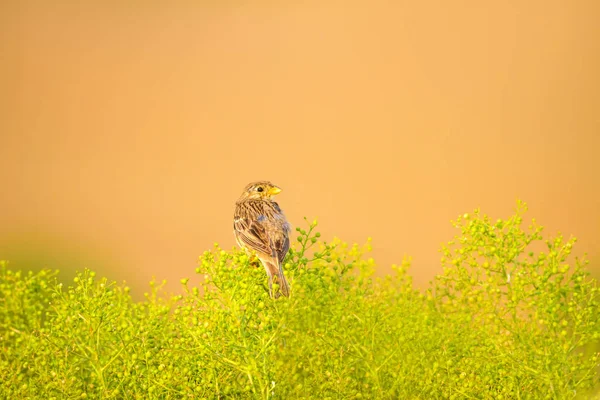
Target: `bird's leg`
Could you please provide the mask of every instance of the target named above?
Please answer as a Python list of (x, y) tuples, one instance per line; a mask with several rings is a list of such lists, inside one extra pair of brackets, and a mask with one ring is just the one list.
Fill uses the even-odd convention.
[(274, 297), (273, 288), (273, 279), (272, 275), (269, 275), (268, 277), (269, 293), (270, 297)]

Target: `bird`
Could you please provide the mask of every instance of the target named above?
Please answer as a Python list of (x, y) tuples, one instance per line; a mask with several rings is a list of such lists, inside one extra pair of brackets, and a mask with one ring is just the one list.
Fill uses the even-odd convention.
[[(273, 197), (281, 192), (281, 188), (268, 181), (259, 181), (248, 184), (235, 204), (233, 227), (234, 235), (238, 246), (247, 251), (254, 252), (265, 268), (269, 285), (269, 292), (272, 297), (277, 298), (282, 294), (288, 298), (290, 294), (290, 288), (283, 271), (283, 262), (290, 246), (289, 235), (291, 228), (283, 212)], [(274, 280), (279, 286), (279, 292), (273, 293), (273, 287)]]

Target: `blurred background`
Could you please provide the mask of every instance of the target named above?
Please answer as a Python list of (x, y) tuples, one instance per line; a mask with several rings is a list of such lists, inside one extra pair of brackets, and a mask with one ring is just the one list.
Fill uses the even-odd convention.
[(456, 233), (448, 221), (479, 206), (494, 218), (510, 216), (518, 197), (530, 204), (529, 217), (535, 217), (552, 234), (577, 235), (579, 254), (587, 252), (594, 268), (600, 267), (600, 39), (600, 1), (447, 1), (181, 2), (83, 2), (75, 4), (7, 0), (0, 5), (0, 259), (9, 259), (13, 268), (58, 268), (65, 272), (90, 267), (117, 281), (126, 280), (139, 296), (153, 276), (168, 279), (174, 291), (181, 277), (193, 277), (197, 257), (216, 242), (227, 248), (233, 247), (232, 222), (233, 204), (249, 181), (267, 179), (282, 187), (279, 202), (294, 226), (303, 226), (303, 217), (319, 219), (322, 235), (362, 243), (371, 235), (380, 274), (409, 254), (416, 284), (423, 287), (441, 269), (438, 248)]

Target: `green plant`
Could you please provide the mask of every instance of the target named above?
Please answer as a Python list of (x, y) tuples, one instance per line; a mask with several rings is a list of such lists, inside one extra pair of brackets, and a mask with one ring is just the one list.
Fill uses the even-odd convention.
[(547, 250), (535, 250), (542, 239), (541, 228), (533, 222), (528, 230), (521, 227), (526, 205), (519, 203), (515, 216), (494, 222), (477, 212), (463, 215), (455, 223), (461, 234), (442, 249), (444, 271), (425, 292), (412, 287), (408, 259), (393, 268), (393, 274), (380, 278), (374, 277), (375, 262), (369, 257), (370, 239), (364, 246), (350, 245), (337, 239), (324, 243), (316, 229), (316, 220), (298, 231), (297, 243), (286, 258), (285, 271), (292, 285), (291, 298), (270, 299), (264, 270), (239, 249), (226, 251), (216, 245), (200, 257), (196, 280), (182, 279), (182, 294), (168, 296), (159, 283), (152, 281), (144, 302), (132, 302), (128, 288), (86, 271), (77, 275), (72, 285), (64, 286), (56, 281), (56, 272), (23, 273), (10, 270), (5, 262), (0, 267), (0, 398), (113, 398), (117, 399), (258, 398), (506, 399), (575, 398), (598, 388), (600, 317), (598, 286), (586, 273), (583, 260), (567, 263), (575, 241), (559, 237), (546, 240)]

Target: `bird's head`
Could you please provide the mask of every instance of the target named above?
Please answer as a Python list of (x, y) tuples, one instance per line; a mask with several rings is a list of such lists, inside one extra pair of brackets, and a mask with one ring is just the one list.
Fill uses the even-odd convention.
[(260, 199), (269, 200), (275, 195), (282, 191), (280, 188), (268, 181), (259, 181), (248, 184), (246, 187), (239, 200), (245, 200), (249, 199), (258, 200)]

